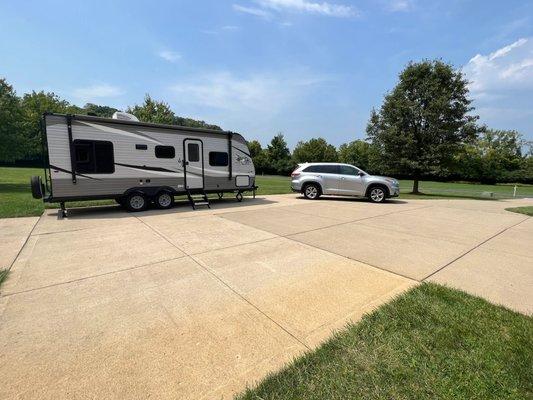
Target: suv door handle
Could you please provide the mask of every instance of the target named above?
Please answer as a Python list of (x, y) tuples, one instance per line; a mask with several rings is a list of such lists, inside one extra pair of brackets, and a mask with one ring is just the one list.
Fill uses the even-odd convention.
[(341, 180), (345, 180), (346, 178), (345, 177), (341, 177)]

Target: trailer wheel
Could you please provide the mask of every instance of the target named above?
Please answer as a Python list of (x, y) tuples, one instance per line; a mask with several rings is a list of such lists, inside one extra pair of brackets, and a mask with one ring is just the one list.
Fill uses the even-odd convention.
[(32, 176), (30, 182), (31, 190), (33, 198), (37, 199), (41, 199), (43, 196), (42, 184), (40, 176)]
[(127, 196), (126, 200), (125, 205), (128, 210), (133, 212), (142, 211), (146, 210), (148, 206), (148, 201), (145, 195), (141, 193), (131, 193), (131, 194)]
[(174, 198), (172, 194), (167, 191), (161, 191), (155, 196), (154, 201), (158, 209), (168, 209), (172, 207), (174, 203)]

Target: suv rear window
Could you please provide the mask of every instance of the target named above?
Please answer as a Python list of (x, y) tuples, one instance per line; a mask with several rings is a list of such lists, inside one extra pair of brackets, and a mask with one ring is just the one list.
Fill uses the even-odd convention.
[(338, 174), (339, 172), (339, 166), (335, 165), (311, 165), (303, 170), (302, 172), (308, 172), (325, 173)]

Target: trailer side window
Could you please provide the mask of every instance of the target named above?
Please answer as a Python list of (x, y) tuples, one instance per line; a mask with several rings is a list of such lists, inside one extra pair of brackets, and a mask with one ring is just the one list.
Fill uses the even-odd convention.
[(196, 143), (189, 143), (187, 144), (188, 156), (188, 161), (192, 162), (196, 162), (200, 161), (199, 150), (199, 145)]
[(115, 168), (114, 163), (114, 155), (113, 144), (107, 141), (75, 140), (73, 143), (74, 149), (75, 165), (76, 171), (80, 173), (101, 174), (107, 174), (114, 173)]
[(226, 152), (209, 152), (209, 162), (210, 166), (228, 166), (228, 153)]
[(155, 156), (158, 158), (175, 158), (175, 148), (172, 146), (155, 146)]

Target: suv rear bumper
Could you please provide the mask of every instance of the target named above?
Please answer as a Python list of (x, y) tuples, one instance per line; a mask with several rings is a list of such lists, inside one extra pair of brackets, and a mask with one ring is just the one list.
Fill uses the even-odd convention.
[(301, 192), (302, 188), (302, 183), (296, 180), (292, 180), (291, 183), (291, 187), (292, 191), (297, 192)]

